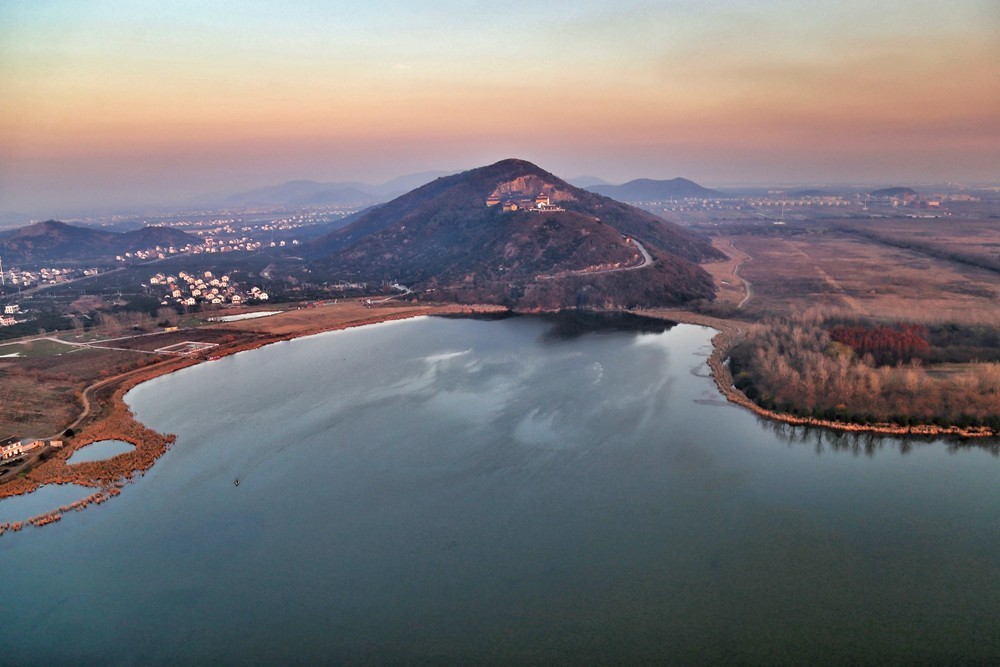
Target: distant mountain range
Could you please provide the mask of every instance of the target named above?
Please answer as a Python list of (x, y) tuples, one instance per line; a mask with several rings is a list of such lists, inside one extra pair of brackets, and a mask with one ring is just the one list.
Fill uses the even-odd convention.
[[(360, 182), (320, 182), (309, 180), (294, 180), (278, 185), (262, 187), (231, 195), (220, 201), (220, 205), (245, 207), (254, 206), (321, 206), (325, 205), (366, 206), (382, 203), (442, 176), (450, 175), (454, 172), (431, 171), (399, 177), (381, 185), (373, 185)], [(621, 185), (611, 185), (599, 177), (585, 175), (569, 180), (574, 186), (623, 201), (660, 201), (673, 199), (718, 197), (723, 195), (718, 191), (703, 187), (687, 179), (679, 178), (667, 180), (637, 179)]]
[(639, 179), (630, 181), (621, 185), (593, 185), (585, 189), (622, 201), (632, 202), (647, 201), (663, 201), (675, 199), (694, 198), (712, 198), (724, 196), (721, 192), (707, 188), (685, 178), (676, 178), (667, 180)]
[(580, 188), (589, 188), (593, 186), (600, 186), (609, 185), (609, 183), (603, 179), (595, 176), (585, 175), (570, 179), (567, 179), (570, 184)]
[(51, 220), (0, 233), (0, 255), (6, 262), (74, 261), (106, 260), (123, 253), (160, 247), (180, 247), (201, 242), (199, 238), (173, 228), (150, 226), (139, 230), (122, 233), (111, 232), (93, 228), (70, 225), (58, 221)]
[(697, 262), (721, 257), (708, 241), (644, 211), (572, 185), (527, 161), (512, 159), (438, 179), (360, 215), (352, 224), (308, 243), (304, 251), (318, 269), (350, 281), (401, 281), (419, 294), (433, 293), (433, 298), (469, 302), (497, 303), (525, 310), (575, 307), (608, 308), (677, 304), (713, 296), (712, 281)]
[(431, 171), (399, 177), (380, 185), (374, 185), (358, 182), (320, 182), (308, 180), (294, 180), (282, 184), (258, 188), (228, 196), (219, 203), (229, 206), (318, 206), (329, 205), (352, 206), (367, 206), (385, 201), (451, 172)]

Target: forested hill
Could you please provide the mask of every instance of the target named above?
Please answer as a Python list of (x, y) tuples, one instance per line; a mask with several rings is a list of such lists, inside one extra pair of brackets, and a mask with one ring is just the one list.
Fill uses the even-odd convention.
[[(348, 280), (397, 280), (418, 291), (434, 290), (437, 294), (461, 301), (482, 301), (522, 308), (609, 307), (679, 304), (695, 299), (713, 298), (712, 281), (696, 263), (720, 257), (706, 240), (642, 210), (572, 185), (527, 161), (511, 159), (438, 179), (367, 212), (349, 226), (313, 241), (305, 250), (316, 265)], [(653, 259), (647, 263), (642, 249)]]

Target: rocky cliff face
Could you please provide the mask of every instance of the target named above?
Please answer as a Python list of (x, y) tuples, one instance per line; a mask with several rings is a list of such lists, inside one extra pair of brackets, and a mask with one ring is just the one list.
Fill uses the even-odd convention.
[(540, 177), (531, 174), (524, 176), (520, 176), (508, 181), (499, 183), (490, 195), (503, 199), (507, 197), (535, 197), (539, 194), (544, 194), (552, 201), (558, 202), (575, 201), (576, 197), (570, 191), (559, 188), (556, 184), (548, 182)]

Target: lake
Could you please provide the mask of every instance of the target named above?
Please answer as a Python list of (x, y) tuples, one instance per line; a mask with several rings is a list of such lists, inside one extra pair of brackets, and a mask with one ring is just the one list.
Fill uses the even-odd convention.
[(991, 662), (1000, 657), (1000, 461), (990, 448), (854, 437), (777, 427), (722, 401), (705, 367), (713, 331), (690, 325), (626, 327), (587, 334), (549, 319), (521, 317), (494, 321), (422, 318), (312, 336), (204, 363), (141, 385), (126, 398), (140, 420), (178, 440), (152, 469), (107, 504), (67, 515), (60, 523), (0, 537), (5, 664), (518, 664)]

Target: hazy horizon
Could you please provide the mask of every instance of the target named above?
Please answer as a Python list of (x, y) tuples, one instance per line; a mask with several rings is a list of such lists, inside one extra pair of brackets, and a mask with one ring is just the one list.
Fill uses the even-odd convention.
[(684, 0), (620, 3), (613, 8), (601, 2), (509, 3), (503, 6), (445, 2), (418, 8), (393, 0), (375, 6), (302, 1), (276, 6), (263, 2), (138, 4), (109, 0), (86, 3), (41, 3), (13, 0), (0, 9), (0, 213), (39, 214), (175, 204), (295, 180), (385, 182), (408, 173), (466, 170), (513, 156), (526, 159), (567, 179), (589, 174), (616, 184), (636, 178), (688, 178), (708, 187), (844, 184), (1000, 183), (1000, 9), (987, 1), (859, 3), (725, 2), (710, 7)]

